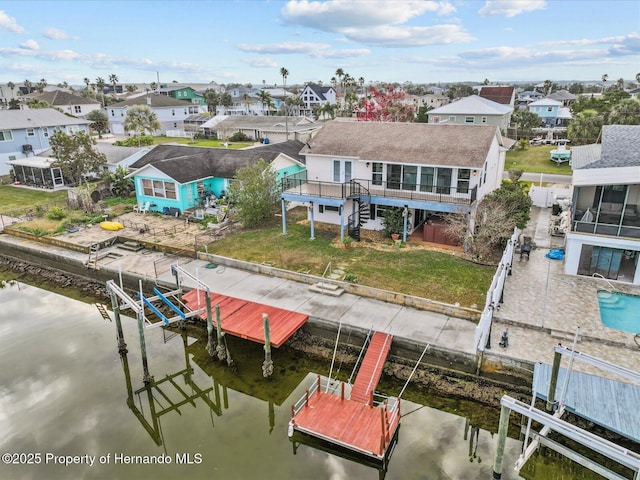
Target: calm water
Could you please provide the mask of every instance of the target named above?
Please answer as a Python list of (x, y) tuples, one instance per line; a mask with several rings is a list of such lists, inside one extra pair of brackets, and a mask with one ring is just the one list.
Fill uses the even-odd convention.
[[(238, 340), (229, 342), (237, 367), (234, 371), (208, 359), (204, 351), (206, 337), (196, 331), (184, 336), (156, 329), (147, 332), (146, 339), (150, 373), (159, 384), (152, 401), (142, 382), (142, 367), (135, 319), (122, 317), (129, 353), (123, 360), (117, 353), (114, 324), (101, 318), (95, 306), (19, 282), (0, 289), (0, 437), (0, 453), (41, 454), (39, 465), (0, 465), (1, 479), (267, 479), (381, 479), (377, 470), (303, 444), (294, 453), (287, 431), (291, 405), (304, 393), (315, 372), (326, 373), (327, 365), (312, 363), (291, 353), (274, 350), (275, 373), (271, 382), (261, 379), (261, 346)], [(490, 479), (497, 435), (471, 425), (466, 418), (403, 400), (403, 417), (398, 444), (391, 459), (385, 479)], [(504, 479), (596, 478), (578, 470), (568, 461), (549, 457), (536, 460), (521, 477), (511, 471), (522, 443), (509, 438), (503, 472)], [(172, 461), (168, 464), (134, 465), (121, 463), (130, 455)], [(77, 456), (84, 464), (66, 466), (52, 462), (63, 460), (57, 456)], [(200, 393), (200, 397), (171, 409), (183, 399)], [(497, 428), (496, 411), (486, 423)], [(471, 416), (482, 419), (483, 409), (477, 407)], [(407, 398), (420, 398), (415, 392)], [(93, 466), (85, 464), (95, 457)]]

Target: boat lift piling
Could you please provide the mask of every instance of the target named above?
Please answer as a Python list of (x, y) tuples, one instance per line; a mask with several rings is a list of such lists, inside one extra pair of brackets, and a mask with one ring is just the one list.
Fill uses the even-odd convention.
[(267, 314), (263, 313), (262, 315), (263, 319), (265, 344), (264, 347), (265, 355), (265, 359), (262, 366), (263, 378), (270, 378), (272, 375), (274, 370), (273, 363), (271, 356), (270, 328), (269, 323), (269, 319)]

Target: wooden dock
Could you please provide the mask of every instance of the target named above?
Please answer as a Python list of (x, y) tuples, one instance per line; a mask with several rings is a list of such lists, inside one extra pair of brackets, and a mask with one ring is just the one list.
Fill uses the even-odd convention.
[(392, 340), (392, 336), (379, 332), (375, 332), (367, 349), (366, 353), (351, 391), (350, 399), (365, 404), (372, 404), (372, 396), (379, 381), (381, 376), (383, 367), (389, 352)]
[[(566, 410), (636, 442), (640, 442), (640, 415), (638, 415), (638, 406), (640, 406), (640, 386), (609, 379), (576, 371), (571, 371), (564, 402)], [(552, 367), (546, 364), (536, 363), (534, 369), (533, 388), (538, 398), (547, 399), (551, 377)], [(560, 398), (565, 384), (567, 370), (562, 367), (559, 371), (555, 398)]]
[[(218, 305), (220, 309), (222, 329), (228, 334), (263, 344), (265, 344), (263, 319), (262, 314), (267, 314), (270, 321), (270, 336), (271, 344), (275, 347), (279, 347), (308, 321), (308, 315), (279, 308), (210, 292), (210, 300), (212, 308)], [(194, 289), (183, 295), (182, 300), (192, 311), (205, 307), (205, 292), (199, 289)], [(205, 311), (200, 316), (203, 320), (207, 320)], [(216, 326), (215, 317), (212, 323)]]
[(398, 398), (390, 404), (387, 399), (375, 406), (373, 396), (378, 383), (391, 346), (392, 336), (379, 332), (375, 332), (369, 344), (357, 377), (349, 396), (348, 387), (344, 382), (338, 383), (326, 379), (324, 386), (320, 376), (307, 392), (292, 408), (290, 436), (295, 432), (300, 432), (385, 464), (391, 446), (394, 445), (400, 418), (400, 399)]
[(327, 392), (322, 388), (320, 376), (318, 376), (317, 382), (309, 389), (298, 404), (298, 409), (293, 406), (291, 424), (295, 430), (350, 450), (365, 456), (381, 461), (385, 460), (388, 448), (393, 443), (399, 424), (400, 416), (399, 399), (392, 406), (384, 403), (376, 407), (352, 400), (346, 399), (344, 395), (344, 383), (339, 387), (341, 394), (336, 396), (332, 391)]

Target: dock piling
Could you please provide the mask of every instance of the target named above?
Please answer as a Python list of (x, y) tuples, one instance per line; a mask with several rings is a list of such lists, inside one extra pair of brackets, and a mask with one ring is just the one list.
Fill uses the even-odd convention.
[(206, 348), (211, 358), (215, 355), (216, 350), (216, 346), (213, 337), (212, 310), (210, 297), (208, 292), (205, 292), (205, 298), (207, 314), (207, 346)]
[(496, 449), (496, 453), (493, 470), (493, 480), (497, 480), (501, 479), (505, 447), (508, 430), (510, 412), (510, 409), (502, 404), (501, 409), (498, 431), (498, 443)]
[(265, 352), (265, 359), (262, 366), (263, 377), (268, 378), (272, 376), (274, 368), (273, 363), (271, 356), (270, 328), (268, 315), (263, 313), (264, 336), (265, 340), (264, 350)]
[(110, 295), (117, 329), (118, 349), (120, 355), (126, 355), (128, 352), (126, 343), (124, 337), (120, 315), (120, 310), (117, 296), (112, 292), (110, 292)]
[(553, 362), (548, 394), (547, 396), (546, 409), (548, 412), (552, 412), (555, 402), (555, 395), (560, 365), (561, 363), (562, 353), (556, 351), (554, 354), (554, 358)]

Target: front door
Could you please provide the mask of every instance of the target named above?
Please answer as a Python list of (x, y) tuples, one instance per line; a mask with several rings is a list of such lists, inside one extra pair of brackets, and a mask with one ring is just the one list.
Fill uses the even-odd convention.
[(351, 181), (352, 177), (352, 161), (348, 160), (333, 160), (333, 181), (337, 183), (345, 183)]

